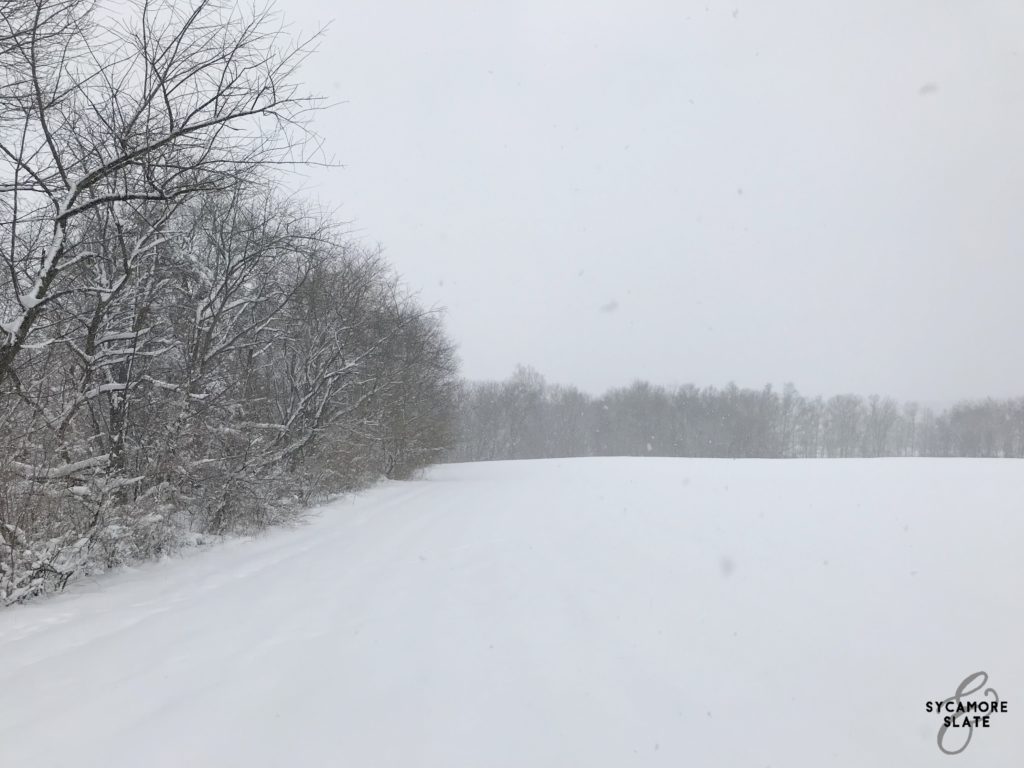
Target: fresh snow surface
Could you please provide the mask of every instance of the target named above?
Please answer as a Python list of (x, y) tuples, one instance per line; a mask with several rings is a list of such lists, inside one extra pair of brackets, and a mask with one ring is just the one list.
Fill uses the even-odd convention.
[[(420, 481), (391, 484), (323, 507), (308, 524), (78, 584), (62, 596), (0, 612), (0, 766), (46, 768), (321, 766), (420, 768), (587, 768), (639, 766), (759, 768), (1024, 766), (1024, 462), (973, 460), (697, 460), (640, 458), (559, 460), (442, 466)], [(956, 758), (938, 752), (939, 717), (925, 712), (925, 701), (949, 698), (963, 678), (981, 669), (1009, 707)]]

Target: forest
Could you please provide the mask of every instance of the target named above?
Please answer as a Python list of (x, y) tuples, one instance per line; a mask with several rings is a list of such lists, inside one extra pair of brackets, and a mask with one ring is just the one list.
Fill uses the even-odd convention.
[(729, 385), (721, 388), (686, 385), (672, 389), (639, 381), (596, 397), (572, 387), (548, 384), (536, 370), (522, 366), (506, 381), (461, 384), (456, 430), (458, 442), (449, 457), (456, 461), (569, 457), (574, 456), (634, 456), (808, 458), (947, 456), (1024, 458), (1024, 399), (963, 401), (941, 411), (880, 396), (837, 395), (829, 398), (802, 396), (791, 383), (778, 391), (770, 385), (758, 390)]
[(0, 605), (63, 586), (74, 573), (154, 557), (211, 534), (257, 530), (328, 494), (353, 489), (383, 476), (400, 478), (435, 460), (447, 446), (456, 371), (454, 353), (437, 312), (418, 305), (378, 250), (348, 238), (341, 224), (285, 184), (289, 172), (324, 160), (310, 122), (322, 102), (302, 92), (296, 72), (317, 41), (293, 41), (270, 11), (243, 12), (229, 2), (141, 3), (117, 20), (102, 18), (102, 7), (82, 0), (6, 0), (0, 7), (0, 477)]

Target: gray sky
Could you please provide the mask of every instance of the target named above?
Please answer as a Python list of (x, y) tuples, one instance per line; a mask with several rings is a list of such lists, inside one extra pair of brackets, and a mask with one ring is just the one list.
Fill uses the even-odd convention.
[(319, 116), (317, 126), (344, 169), (314, 175), (311, 184), (323, 202), (339, 208), (362, 238), (385, 245), (389, 258), (428, 304), (444, 305), (469, 378), (505, 377), (517, 362), (533, 364), (550, 379), (596, 391), (641, 377), (662, 384), (793, 383), (808, 394), (853, 391), (932, 401), (987, 395), (1024, 394), (1024, 150), (1024, 5), (1018, 0), (902, 0), (734, 2), (419, 2), (391, 0), (291, 0), (286, 17), (303, 29), (334, 21), (306, 75), (315, 89), (345, 104)]

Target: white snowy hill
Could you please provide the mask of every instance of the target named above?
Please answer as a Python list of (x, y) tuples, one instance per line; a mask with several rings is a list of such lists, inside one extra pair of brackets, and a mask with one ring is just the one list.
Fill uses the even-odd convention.
[[(419, 482), (394, 483), (324, 507), (308, 524), (78, 584), (62, 596), (0, 612), (0, 766), (48, 767), (345, 766), (353, 768), (591, 768), (632, 766), (794, 768), (889, 766), (1012, 766), (1024, 763), (1024, 463), (1010, 460), (794, 460), (576, 459), (441, 466)], [(941, 718), (925, 711), (925, 702), (951, 698), (964, 677), (981, 670), (1008, 707), (955, 758), (940, 753), (936, 740)], [(957, 748), (962, 733), (950, 731), (945, 744)]]

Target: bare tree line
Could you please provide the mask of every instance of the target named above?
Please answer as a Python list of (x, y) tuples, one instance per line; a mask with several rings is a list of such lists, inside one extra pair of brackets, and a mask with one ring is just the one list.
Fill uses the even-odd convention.
[(244, 12), (222, 0), (137, 1), (120, 20), (102, 19), (90, 0), (0, 0), (0, 605), (63, 586), (74, 573), (160, 554), (192, 536), (265, 526), (318, 495), (348, 489), (381, 475), (402, 477), (437, 459), (448, 447), (455, 369), (454, 353), (435, 313), (425, 311), (407, 294), (379, 252), (351, 243), (330, 218), (282, 192), (278, 167), (307, 162), (316, 146), (307, 121), (320, 102), (298, 91), (295, 73), (312, 44), (290, 41), (269, 11)]
[(593, 397), (574, 388), (547, 384), (535, 370), (520, 367), (506, 382), (464, 382), (458, 396), (457, 445), (448, 456), (451, 461), (467, 461), (609, 455), (654, 456), (800, 458), (910, 456), (1024, 457), (1024, 398), (961, 402), (941, 412), (879, 396), (838, 395), (827, 399), (801, 395), (791, 384), (778, 391), (770, 386), (758, 390), (735, 387), (699, 389), (691, 384), (671, 389), (640, 382)]

